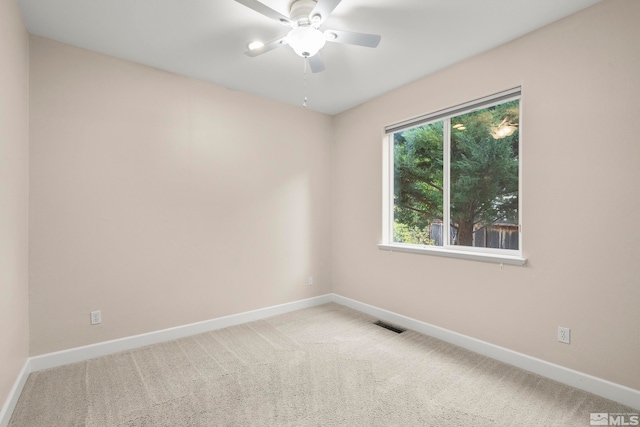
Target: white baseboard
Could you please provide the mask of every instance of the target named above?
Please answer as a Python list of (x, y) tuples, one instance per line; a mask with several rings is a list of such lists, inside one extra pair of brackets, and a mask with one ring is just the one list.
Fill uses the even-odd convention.
[(332, 301), (332, 294), (297, 301), (199, 322), (167, 329), (152, 332), (99, 343), (36, 356), (30, 358), (32, 372), (51, 368), (137, 348), (149, 345), (168, 341), (249, 322), (327, 303)]
[(4, 404), (0, 410), (0, 427), (8, 427), (9, 422), (25, 384), (31, 371), (29, 358), (27, 359), (16, 380)]
[(145, 346), (253, 321), (331, 302), (340, 304), (389, 322), (439, 339), (568, 385), (600, 396), (640, 410), (640, 391), (548, 362), (467, 336), (399, 314), (335, 294), (329, 294), (269, 307), (158, 331), (32, 357), (27, 360), (0, 412), (0, 427), (7, 426), (29, 374), (33, 372)]
[(332, 301), (396, 325), (434, 337), (469, 350), (526, 370), (559, 382), (597, 395), (636, 409), (640, 410), (640, 391), (564, 367), (467, 336), (402, 315), (367, 304), (332, 293)]
[(25, 363), (5, 403), (0, 410), (0, 427), (6, 427), (9, 422), (23, 388), (30, 373), (33, 372), (82, 361), (119, 352), (168, 341), (257, 320), (302, 309), (316, 306), (332, 302), (332, 294), (328, 294), (320, 296), (222, 317), (200, 322), (99, 343), (31, 357)]

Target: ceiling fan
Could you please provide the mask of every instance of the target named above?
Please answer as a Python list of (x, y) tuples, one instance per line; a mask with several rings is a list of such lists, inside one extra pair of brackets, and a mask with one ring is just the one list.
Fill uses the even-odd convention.
[(256, 0), (235, 0), (239, 3), (265, 16), (291, 28), (287, 35), (281, 38), (265, 44), (260, 43), (256, 45), (250, 43), (245, 53), (249, 56), (254, 57), (285, 45), (289, 45), (298, 55), (308, 59), (312, 73), (324, 71), (324, 63), (319, 52), (327, 41), (374, 48), (378, 46), (382, 36), (378, 35), (328, 29), (323, 32), (319, 29), (333, 10), (337, 7), (341, 0), (296, 0), (291, 4), (289, 17), (285, 16)]

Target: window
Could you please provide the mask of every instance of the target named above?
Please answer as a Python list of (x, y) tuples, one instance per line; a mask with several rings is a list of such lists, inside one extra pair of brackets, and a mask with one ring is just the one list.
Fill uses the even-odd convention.
[(380, 247), (386, 249), (425, 253), (524, 265), (525, 260), (521, 256), (520, 161), (520, 87), (488, 97), (387, 127), (386, 131), (384, 239)]

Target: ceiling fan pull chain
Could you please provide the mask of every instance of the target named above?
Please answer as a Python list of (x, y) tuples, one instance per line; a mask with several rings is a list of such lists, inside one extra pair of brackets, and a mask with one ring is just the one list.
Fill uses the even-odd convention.
[(307, 90), (307, 58), (303, 58), (304, 68), (303, 90), (304, 100), (303, 104), (302, 104), (304, 108), (307, 108), (307, 98), (306, 94)]

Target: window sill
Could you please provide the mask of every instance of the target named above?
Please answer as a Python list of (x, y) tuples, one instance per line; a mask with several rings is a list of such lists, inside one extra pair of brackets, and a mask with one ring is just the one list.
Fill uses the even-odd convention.
[(418, 254), (439, 256), (488, 262), (513, 265), (524, 265), (528, 259), (517, 256), (467, 251), (452, 250), (448, 249), (419, 246), (413, 246), (390, 244), (378, 244), (379, 249), (392, 252), (405, 252)]

